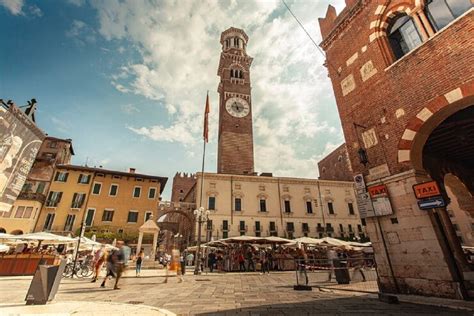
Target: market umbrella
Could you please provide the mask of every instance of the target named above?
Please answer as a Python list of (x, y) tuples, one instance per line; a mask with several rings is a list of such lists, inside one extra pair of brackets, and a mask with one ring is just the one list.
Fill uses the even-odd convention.
[(347, 243), (352, 246), (359, 247), (371, 247), (372, 245), (372, 243), (370, 242), (363, 243), (350, 241)]
[(15, 235), (4, 233), (0, 233), (0, 239), (13, 239), (11, 238), (16, 236)]
[(10, 248), (8, 245), (0, 244), (0, 253), (7, 252), (11, 249)]
[(63, 236), (50, 233), (46, 232), (39, 232), (35, 233), (31, 233), (22, 235), (16, 235), (8, 239), (32, 240), (41, 241), (45, 243), (70, 243), (77, 242), (77, 240), (76, 239)]
[(230, 243), (240, 243), (247, 242), (249, 243), (262, 242), (264, 239), (260, 237), (256, 237), (243, 235), (243, 236), (232, 237), (220, 240), (221, 242)]
[(301, 237), (295, 239), (291, 241), (294, 242), (298, 242), (302, 244), (313, 245), (318, 245), (324, 242), (322, 241), (324, 240), (320, 239), (307, 237)]
[(279, 244), (284, 244), (292, 242), (292, 240), (275, 236), (270, 236), (268, 237), (264, 237), (263, 239), (264, 243)]
[(322, 238), (322, 243), (327, 244), (333, 246), (339, 247), (346, 246), (350, 247), (350, 245), (348, 242), (334, 238), (329, 237), (326, 237)]

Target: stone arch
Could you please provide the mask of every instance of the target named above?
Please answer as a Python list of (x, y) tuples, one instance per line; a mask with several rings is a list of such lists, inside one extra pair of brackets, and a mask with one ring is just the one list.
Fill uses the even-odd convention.
[(414, 116), (409, 120), (401, 137), (398, 144), (398, 163), (411, 163), (414, 170), (424, 170), (423, 165), (423, 147), (432, 131), (444, 120), (456, 112), (472, 105), (474, 101), (474, 80), (463, 85), (433, 99)]
[(472, 217), (474, 216), (474, 200), (473, 196), (469, 190), (459, 177), (451, 173), (447, 173), (444, 177), (444, 184), (450, 192), (447, 194), (452, 193), (452, 197), (456, 199), (455, 203), (459, 208), (461, 210), (465, 212)]
[(2, 227), (0, 227), (0, 233), (6, 233), (6, 229)]
[(14, 235), (21, 235), (25, 233), (23, 231), (19, 229), (18, 229), (16, 230), (11, 231), (10, 235), (11, 234)]
[(389, 44), (387, 36), (387, 31), (394, 18), (401, 14), (405, 14), (413, 19), (424, 41), (428, 39), (428, 35), (424, 30), (423, 24), (416, 13), (420, 11), (421, 1), (424, 5), (424, 0), (417, 0), (413, 1), (399, 1), (389, 5), (379, 5), (374, 13), (375, 19), (371, 21), (369, 26), (370, 30), (369, 41), (370, 43), (374, 41), (379, 45), (384, 60), (387, 66), (393, 63), (396, 59)]

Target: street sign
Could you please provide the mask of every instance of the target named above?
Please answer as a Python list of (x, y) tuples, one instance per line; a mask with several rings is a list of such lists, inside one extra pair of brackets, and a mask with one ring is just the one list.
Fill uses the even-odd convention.
[(364, 190), (365, 192), (366, 187), (364, 179), (362, 174), (358, 174), (354, 176), (354, 179), (356, 190)]
[(389, 215), (393, 214), (393, 210), (391, 206), (391, 202), (387, 196), (380, 196), (372, 200), (375, 216), (380, 216)]
[(441, 195), (441, 193), (437, 184), (436, 181), (429, 181), (431, 182), (427, 182), (413, 185), (413, 189), (416, 197), (418, 199), (422, 199)]
[(370, 187), (369, 186), (368, 190), (372, 198), (382, 196), (387, 197), (388, 195), (388, 191), (386, 186), (384, 185), (378, 185)]
[(444, 200), (442, 196), (436, 196), (438, 197), (434, 197), (422, 199), (417, 202), (420, 209), (424, 210), (436, 208), (440, 207), (444, 207), (446, 205)]
[(376, 216), (373, 209), (371, 200), (369, 195), (366, 191), (362, 193), (358, 193), (357, 196), (357, 203), (360, 216), (360, 218), (364, 218)]

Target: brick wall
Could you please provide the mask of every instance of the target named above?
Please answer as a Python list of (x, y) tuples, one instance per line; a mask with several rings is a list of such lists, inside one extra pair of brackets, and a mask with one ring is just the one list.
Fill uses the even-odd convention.
[(190, 174), (177, 172), (173, 179), (172, 192), (171, 201), (174, 202), (180, 202), (181, 200), (179, 199), (184, 199), (184, 198), (196, 183), (196, 175), (194, 174)]
[(329, 154), (318, 163), (319, 175), (319, 179), (324, 180), (349, 181), (353, 180), (352, 170), (349, 158), (345, 142)]
[[(355, 173), (368, 171), (360, 164), (357, 154), (358, 145), (363, 143), (363, 133), (373, 129), (377, 138), (377, 144), (367, 149), (370, 168), (387, 163), (392, 175), (410, 169), (411, 165), (407, 162), (399, 163), (398, 158), (399, 143), (407, 125), (430, 101), (459, 87), (474, 82), (474, 41), (472, 35), (474, 31), (474, 23), (472, 11), (426, 41), (420, 46), (396, 62), (391, 57), (385, 36), (380, 36), (373, 41), (374, 28), (370, 28), (372, 22), (377, 20), (380, 16), (375, 14), (384, 1), (371, 1), (366, 3), (352, 5), (352, 11), (359, 12), (350, 18), (341, 19), (342, 28), (336, 29), (332, 23), (331, 9), (326, 19), (319, 20), (324, 38), (322, 45), (327, 52), (327, 65), (336, 98), (351, 163)], [(371, 68), (374, 74), (368, 78), (364, 78), (360, 70)], [(407, 2), (392, 1), (391, 6), (396, 7)], [(341, 83), (348, 87), (348, 92), (343, 92)], [(332, 31), (328, 31), (328, 23), (333, 26)], [(354, 128), (354, 123), (365, 127)], [(349, 14), (351, 10), (347, 9), (342, 14)], [(337, 40), (331, 39), (337, 32)], [(351, 77), (355, 86), (350, 86)]]

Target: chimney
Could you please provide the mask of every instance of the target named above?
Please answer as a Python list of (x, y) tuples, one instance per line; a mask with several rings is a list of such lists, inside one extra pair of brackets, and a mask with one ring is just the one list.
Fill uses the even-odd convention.
[(129, 168), (129, 173), (130, 173), (134, 174), (136, 170), (135, 168)]

